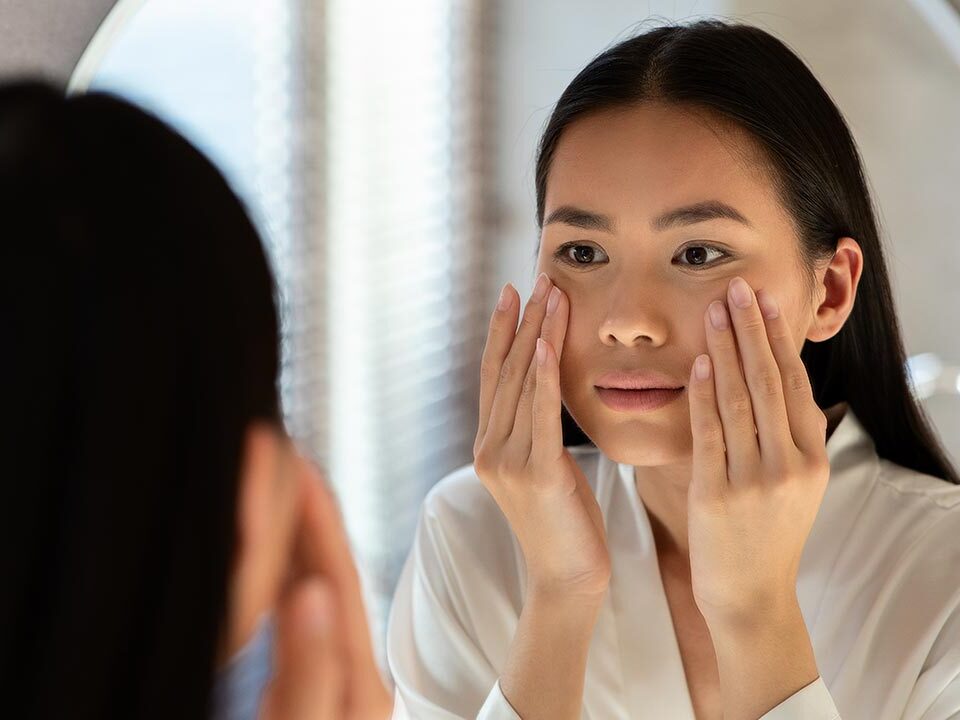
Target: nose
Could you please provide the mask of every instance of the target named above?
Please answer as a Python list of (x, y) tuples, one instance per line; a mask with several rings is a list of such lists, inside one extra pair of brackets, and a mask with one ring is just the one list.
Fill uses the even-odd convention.
[(668, 324), (660, 309), (663, 304), (662, 297), (660, 301), (655, 300), (650, 292), (638, 292), (635, 284), (632, 289), (615, 293), (611, 297), (609, 308), (599, 327), (599, 338), (603, 344), (612, 347), (619, 344), (629, 347), (644, 345), (655, 347), (662, 345), (668, 337)]

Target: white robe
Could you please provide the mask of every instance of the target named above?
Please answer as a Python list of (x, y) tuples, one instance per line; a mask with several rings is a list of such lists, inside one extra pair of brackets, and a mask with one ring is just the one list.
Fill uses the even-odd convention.
[[(960, 487), (880, 459), (869, 436), (850, 407), (825, 445), (832, 469), (824, 499), (802, 554), (797, 583), (798, 598), (821, 676), (763, 715), (761, 720), (960, 720)], [(519, 720), (519, 716), (502, 694), (498, 677), (505, 664), (523, 604), (526, 582), (522, 550), (502, 513), (469, 464), (452, 472), (430, 490), (420, 511), (414, 543), (400, 577), (388, 618), (387, 658), (396, 686), (396, 719), (439, 720)], [(593, 446), (570, 448), (596, 495), (605, 520), (613, 571), (591, 640), (586, 667), (582, 719), (695, 720), (673, 623), (661, 579), (648, 515), (635, 490), (632, 465), (615, 463)]]

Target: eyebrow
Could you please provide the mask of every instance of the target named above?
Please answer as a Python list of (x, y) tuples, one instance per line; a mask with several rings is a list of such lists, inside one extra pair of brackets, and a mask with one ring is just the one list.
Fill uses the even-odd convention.
[[(684, 226), (715, 219), (728, 219), (752, 228), (752, 224), (738, 211), (728, 204), (715, 200), (707, 200), (690, 205), (676, 208), (661, 214), (652, 221), (651, 226), (655, 231), (663, 231), (673, 227)], [(612, 233), (615, 225), (611, 217), (572, 206), (564, 205), (551, 212), (544, 224), (561, 223), (587, 230), (596, 230)]]

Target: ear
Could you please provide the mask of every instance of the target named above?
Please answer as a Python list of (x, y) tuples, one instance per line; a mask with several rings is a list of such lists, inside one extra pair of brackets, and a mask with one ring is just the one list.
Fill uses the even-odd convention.
[(280, 466), (280, 437), (276, 430), (266, 422), (254, 421), (248, 426), (245, 436), (243, 456), (237, 490), (237, 534), (236, 565), (240, 566), (242, 561), (255, 558), (269, 532), (272, 497)]
[(254, 421), (248, 426), (245, 436), (237, 488), (236, 509), (236, 544), (231, 573), (225, 647), (227, 658), (244, 646), (254, 633), (261, 616), (273, 607), (285, 571), (296, 499), (296, 483), (289, 470), (291, 451), (289, 441), (279, 429), (268, 422)]
[(817, 289), (819, 299), (805, 337), (814, 342), (820, 342), (831, 338), (840, 330), (852, 311), (863, 266), (863, 256), (859, 245), (853, 238), (843, 237), (837, 242), (837, 250), (826, 268), (818, 272), (819, 285)]

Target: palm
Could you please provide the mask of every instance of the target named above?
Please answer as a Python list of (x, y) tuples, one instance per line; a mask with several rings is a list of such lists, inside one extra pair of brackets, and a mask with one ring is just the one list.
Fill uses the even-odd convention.
[(591, 578), (604, 579), (608, 574), (610, 561), (602, 512), (594, 494), (582, 470), (567, 448), (563, 448), (563, 462), (567, 470), (576, 482), (574, 521), (579, 526), (571, 529), (580, 546), (576, 551), (584, 565), (583, 570), (585, 580)]

